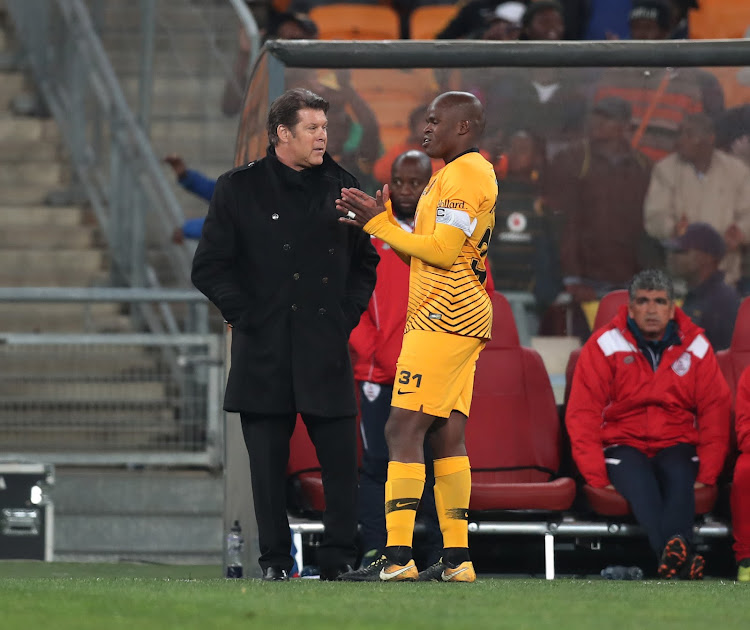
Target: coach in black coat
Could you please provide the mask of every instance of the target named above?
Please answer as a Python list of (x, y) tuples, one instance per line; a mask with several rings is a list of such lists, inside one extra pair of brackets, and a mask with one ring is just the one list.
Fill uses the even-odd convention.
[(356, 554), (356, 400), (347, 339), (368, 303), (375, 284), (378, 257), (366, 233), (341, 223), (334, 203), (343, 187), (357, 187), (357, 181), (325, 153), (327, 101), (311, 92), (299, 89), (288, 91), (271, 105), (268, 124), (271, 144), (265, 158), (226, 173), (218, 179), (193, 264), (192, 281), (219, 309), (232, 328), (232, 363), (225, 394), (225, 410), (240, 412), (250, 463), (261, 554), (260, 561), (266, 579), (284, 579), (292, 565), (285, 496), (289, 443), (297, 413), (301, 413), (314, 443), (323, 471), (327, 509), (324, 516), (325, 534), (319, 558), (322, 578), (332, 578), (354, 561)]

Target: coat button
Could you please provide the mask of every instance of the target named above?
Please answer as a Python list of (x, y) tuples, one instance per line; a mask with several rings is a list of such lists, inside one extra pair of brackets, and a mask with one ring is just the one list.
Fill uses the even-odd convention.
[(326, 313), (326, 309), (324, 308), (320, 308), (318, 311), (319, 314), (321, 315), (325, 315)]
[(325, 284), (329, 283), (328, 282), (328, 277), (323, 277), (322, 279), (322, 283)]
[(274, 220), (278, 220), (279, 218), (279, 214), (277, 213), (273, 213), (271, 217), (273, 221)]
[(333, 253), (334, 255), (334, 248), (330, 248), (328, 251), (328, 253), (332, 255)]
[(300, 278), (300, 274), (298, 273), (294, 273), (293, 275), (293, 279), (296, 280), (298, 280)]
[(289, 243), (285, 243), (282, 248), (284, 251), (288, 251), (291, 249), (291, 245)]
[(292, 304), (291, 309), (292, 311), (296, 311), (298, 310), (298, 306), (296, 304)]

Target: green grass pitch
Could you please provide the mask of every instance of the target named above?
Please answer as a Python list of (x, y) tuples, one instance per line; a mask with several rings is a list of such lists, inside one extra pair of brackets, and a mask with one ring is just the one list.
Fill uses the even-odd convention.
[(670, 628), (685, 630), (747, 630), (750, 623), (750, 585), (721, 579), (701, 582), (614, 582), (597, 579), (560, 579), (550, 582), (539, 579), (499, 579), (480, 576), (475, 584), (406, 583), (370, 584), (321, 583), (316, 580), (295, 579), (288, 583), (264, 583), (258, 580), (227, 580), (217, 577), (220, 568), (129, 564), (81, 564), (18, 562), (0, 562), (0, 629), (34, 628), (38, 630), (164, 630), (168, 629), (193, 630), (268, 628), (272, 630), (324, 630), (384, 628), (446, 630), (511, 628), (521, 630), (600, 630)]

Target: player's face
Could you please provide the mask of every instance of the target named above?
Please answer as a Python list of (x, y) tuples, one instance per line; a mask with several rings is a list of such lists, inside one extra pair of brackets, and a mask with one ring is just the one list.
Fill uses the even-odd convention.
[(438, 96), (429, 106), (426, 117), (426, 124), (423, 131), (423, 138), (422, 147), (429, 157), (436, 159), (442, 159), (447, 162), (458, 154), (457, 145), (459, 137), (459, 130), (460, 118), (458, 109), (449, 107), (442, 102)]
[(283, 151), (288, 158), (288, 165), (296, 170), (301, 170), (322, 164), (327, 144), (327, 117), (323, 111), (306, 108), (299, 111), (299, 121), (285, 137), (286, 146)]
[(666, 290), (647, 290), (639, 289), (629, 304), (629, 314), (643, 334), (646, 339), (653, 340), (661, 339), (669, 322), (674, 317), (674, 303), (669, 300)]
[(390, 196), (394, 210), (399, 217), (410, 218), (414, 216), (417, 204), (422, 193), (429, 180), (431, 173), (417, 159), (404, 159), (393, 166), (390, 184)]

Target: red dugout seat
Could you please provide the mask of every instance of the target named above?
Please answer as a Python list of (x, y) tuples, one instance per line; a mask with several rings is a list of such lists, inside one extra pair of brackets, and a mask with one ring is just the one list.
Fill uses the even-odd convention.
[[(592, 509), (598, 514), (604, 516), (627, 516), (631, 514), (630, 506), (623, 496), (613, 489), (601, 488), (594, 488), (585, 484), (584, 493)], [(709, 512), (714, 508), (718, 493), (717, 485), (695, 489), (695, 513), (701, 515)]]
[(509, 303), (499, 292), (492, 295), (494, 311), (493, 337), (480, 355), (477, 365), (471, 413), (466, 432), (466, 445), (472, 469), (471, 510), (527, 510), (560, 511), (570, 508), (575, 496), (575, 482), (570, 478), (555, 478), (560, 463), (561, 429), (552, 388), (541, 357), (535, 350), (521, 346)]
[[(627, 290), (622, 289), (611, 292), (604, 296), (600, 302), (597, 311), (594, 321), (592, 333), (607, 324), (614, 318), (621, 305), (628, 303), (629, 295)], [(567, 405), (571, 389), (576, 364), (581, 352), (580, 348), (572, 351), (569, 358), (566, 368), (566, 380), (564, 398), (564, 404)]]
[(743, 300), (738, 311), (730, 347), (716, 353), (717, 359), (721, 370), (731, 390), (733, 402), (735, 397), (737, 384), (745, 368), (750, 365), (750, 297)]

